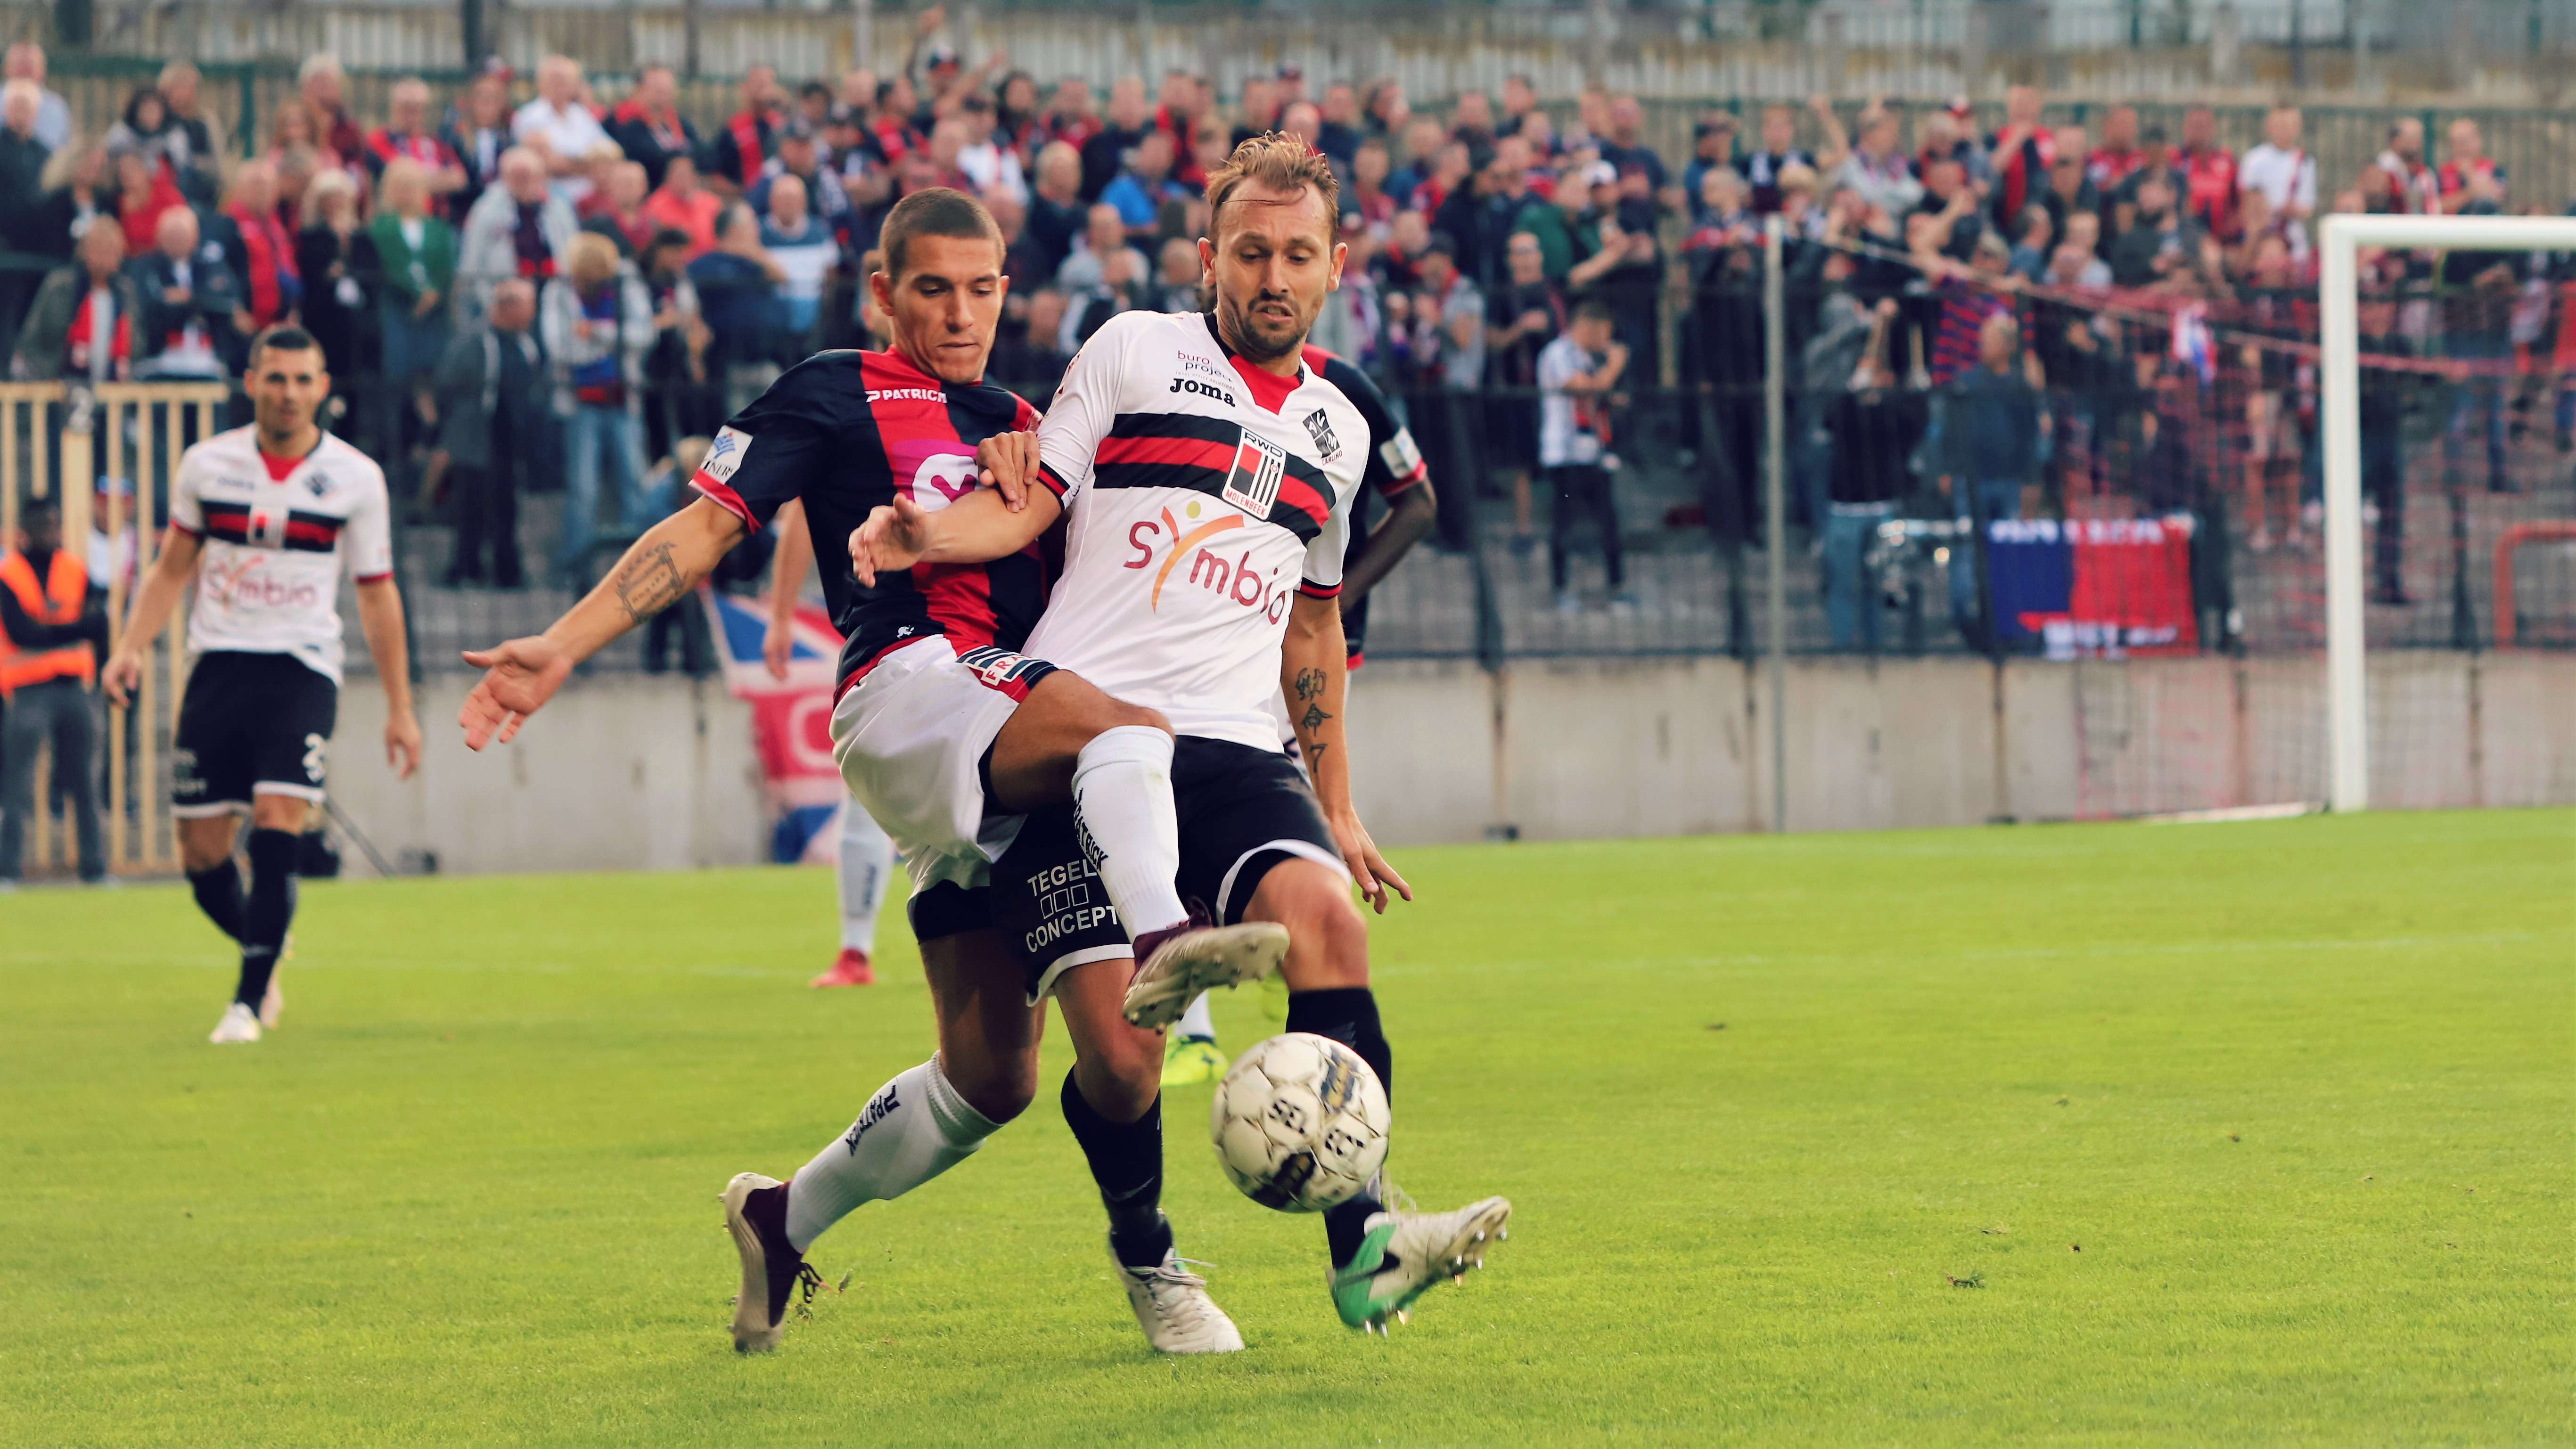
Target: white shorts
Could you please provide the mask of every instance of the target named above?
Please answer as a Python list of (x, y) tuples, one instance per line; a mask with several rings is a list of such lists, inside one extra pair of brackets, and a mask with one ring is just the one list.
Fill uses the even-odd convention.
[(948, 638), (932, 636), (887, 652), (836, 704), (829, 724), (836, 762), (851, 793), (885, 831), (904, 860), (916, 893), (946, 881), (970, 890), (987, 886), (989, 868), (1018, 834), (1021, 816), (988, 813), (981, 767), (985, 754), (1022, 699), (1052, 667), (997, 648), (971, 649), (962, 662)]

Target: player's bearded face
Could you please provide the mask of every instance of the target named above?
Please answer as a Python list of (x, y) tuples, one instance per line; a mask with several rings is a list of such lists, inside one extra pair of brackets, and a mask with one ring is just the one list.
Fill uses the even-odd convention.
[(1000, 250), (988, 239), (915, 235), (906, 244), (903, 275), (897, 280), (880, 271), (869, 280), (879, 306), (891, 322), (895, 349), (944, 382), (972, 383), (983, 376), (1007, 293), (1008, 278), (1002, 274)]
[(1329, 292), (1337, 288), (1347, 248), (1333, 241), (1333, 221), (1320, 194), (1309, 186), (1285, 193), (1248, 180), (1227, 199), (1223, 216), (1212, 221), (1216, 241), (1201, 240), (1201, 259), (1215, 285), (1217, 322), (1224, 341), (1235, 353), (1255, 362), (1276, 360), (1300, 349)]

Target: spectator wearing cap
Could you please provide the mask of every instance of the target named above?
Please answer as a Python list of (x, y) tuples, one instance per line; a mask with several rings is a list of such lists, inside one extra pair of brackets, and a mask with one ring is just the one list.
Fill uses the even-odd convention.
[(507, 69), (486, 69), (474, 76), (457, 111), (442, 130), (441, 139), (458, 158), (466, 177), (465, 184), (449, 198), (448, 216), (461, 222), (484, 192), (498, 182), (500, 156), (511, 147)]
[(978, 94), (965, 97), (958, 111), (962, 134), (956, 165), (973, 182), (972, 192), (988, 199), (999, 196), (1025, 207), (1030, 195), (1018, 154), (995, 138), (997, 113), (991, 100)]
[(126, 380), (136, 359), (137, 324), (145, 309), (135, 277), (124, 270), (126, 253), (123, 230), (112, 225), (94, 227), (81, 238), (77, 262), (49, 273), (37, 291), (16, 341), (11, 373), (30, 382), (84, 377), (93, 383)]
[(694, 127), (676, 108), (676, 78), (669, 66), (654, 65), (643, 68), (632, 91), (611, 111), (602, 129), (618, 144), (626, 158), (644, 166), (649, 191), (661, 185), (671, 158), (695, 155), (700, 143)]
[(62, 96), (46, 86), (47, 59), (43, 47), (33, 42), (21, 41), (10, 45), (0, 57), (0, 77), (10, 80), (25, 79), (36, 85), (39, 91), (39, 113), (34, 129), (34, 137), (51, 151), (63, 149), (73, 139), (74, 127), (68, 105)]
[(459, 321), (470, 322), (481, 317), (496, 283), (515, 276), (536, 283), (559, 273), (579, 227), (572, 209), (548, 184), (545, 160), (532, 148), (514, 147), (502, 157), (501, 184), (484, 193), (466, 219), (459, 239), (456, 289)]
[(1111, 87), (1108, 124), (1080, 145), (1083, 176), (1082, 196), (1086, 202), (1098, 200), (1109, 185), (1127, 169), (1127, 152), (1141, 141), (1150, 112), (1140, 78), (1120, 77)]
[(1171, 135), (1160, 130), (1147, 131), (1132, 150), (1127, 167), (1102, 192), (1099, 200), (1117, 210), (1131, 238), (1151, 238), (1159, 229), (1161, 208), (1166, 201), (1188, 200), (1189, 190), (1171, 177), (1173, 158)]
[(584, 82), (581, 65), (566, 55), (549, 55), (540, 61), (537, 72), (538, 95), (515, 112), (511, 125), (512, 137), (522, 146), (535, 147), (543, 158), (553, 194), (568, 207), (579, 203), (593, 190), (588, 160), (594, 147), (604, 143), (612, 144), (593, 112), (581, 99)]
[(446, 217), (445, 199), (465, 189), (469, 179), (460, 158), (429, 125), (430, 93), (426, 83), (416, 78), (405, 78), (395, 83), (389, 96), (387, 125), (367, 135), (361, 155), (370, 180), (380, 187), (386, 168), (395, 160), (409, 160), (419, 167), (429, 196), (428, 211)]
[(746, 194), (745, 201), (766, 217), (772, 210), (771, 197), (773, 187), (782, 177), (796, 176), (806, 193), (805, 210), (837, 235), (849, 226), (853, 206), (836, 173), (821, 163), (814, 133), (800, 117), (791, 117), (777, 132), (776, 152), (755, 184)]
[(571, 243), (566, 271), (546, 284), (540, 298), (541, 342), (550, 366), (555, 415), (562, 420), (566, 450), (566, 517), (558, 565), (577, 588), (588, 583), (588, 557), (596, 532), (604, 461), (622, 529), (630, 536), (639, 535), (655, 521), (644, 494), (641, 413), (644, 361), (657, 339), (653, 311), (646, 284), (606, 237), (585, 233)]

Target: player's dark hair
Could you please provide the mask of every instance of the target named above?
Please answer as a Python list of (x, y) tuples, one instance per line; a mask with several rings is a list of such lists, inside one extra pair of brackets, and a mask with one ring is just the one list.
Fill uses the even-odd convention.
[(913, 192), (898, 202), (886, 217), (879, 237), (889, 281), (900, 281), (905, 268), (908, 243), (916, 236), (990, 240), (998, 254), (1007, 249), (999, 226), (981, 202), (963, 192), (945, 187), (935, 187)]
[(1607, 304), (1597, 299), (1585, 299), (1577, 304), (1573, 310), (1573, 320), (1580, 321), (1615, 322), (1615, 313)]
[(301, 327), (281, 324), (272, 326), (257, 334), (250, 344), (246, 372), (257, 368), (264, 353), (270, 350), (301, 351), (320, 351), (320, 344), (314, 336)]

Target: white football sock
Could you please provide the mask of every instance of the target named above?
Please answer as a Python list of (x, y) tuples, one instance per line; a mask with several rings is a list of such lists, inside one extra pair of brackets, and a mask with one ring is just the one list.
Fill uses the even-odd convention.
[(897, 1075), (876, 1092), (848, 1132), (828, 1145), (794, 1175), (788, 1197), (786, 1223), (789, 1241), (800, 1253), (833, 1224), (865, 1202), (894, 1198), (936, 1177), (977, 1150), (999, 1127), (967, 1103), (949, 1081), (935, 1058)]
[(844, 800), (838, 840), (837, 873), (842, 924), (842, 947), (872, 953), (877, 919), (887, 891), (893, 857), (892, 842), (865, 809), (853, 798)]
[(1179, 859), (1176, 812), (1170, 779), (1174, 737), (1152, 726), (1125, 726), (1103, 731), (1078, 752), (1072, 783), (1080, 823), (1089, 835), (1101, 881), (1130, 938), (1183, 923), (1188, 917), (1173, 885)]
[(1213, 1041), (1216, 1035), (1209, 1003), (1209, 993), (1202, 992), (1191, 1003), (1172, 1031), (1182, 1038), (1202, 1038)]

